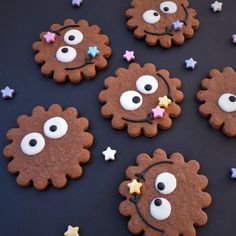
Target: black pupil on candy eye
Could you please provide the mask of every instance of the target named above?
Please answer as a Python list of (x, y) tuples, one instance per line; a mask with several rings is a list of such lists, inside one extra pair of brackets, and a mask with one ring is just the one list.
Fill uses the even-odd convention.
[(154, 202), (155, 205), (157, 206), (161, 206), (162, 204), (162, 200), (160, 199), (156, 199)]
[(32, 148), (33, 147), (37, 145), (37, 141), (35, 139), (31, 139), (29, 142), (29, 144)]
[(62, 53), (67, 53), (68, 52), (68, 48), (62, 48), (61, 52), (62, 50)]
[(158, 16), (159, 15), (158, 12), (154, 12), (153, 14), (154, 16)]
[(75, 38), (75, 36), (71, 35), (70, 35), (68, 39), (71, 41), (73, 41)]
[(49, 126), (51, 127), (49, 128), (51, 132), (55, 132), (57, 130), (57, 126), (55, 125), (51, 125), (53, 126)]
[(148, 85), (144, 85), (146, 86), (144, 87), (146, 91), (148, 91), (152, 90), (152, 86), (150, 84), (146, 84)]
[(170, 10), (169, 9), (168, 7), (164, 7), (164, 9), (162, 9), (166, 12)]
[(132, 100), (134, 104), (135, 102), (136, 104), (140, 102), (140, 98), (138, 96), (134, 96)]
[(234, 96), (230, 96), (229, 99), (230, 102), (235, 102), (236, 101), (236, 97)]
[(165, 184), (161, 182), (157, 184), (157, 188), (162, 191), (163, 190), (165, 189)]

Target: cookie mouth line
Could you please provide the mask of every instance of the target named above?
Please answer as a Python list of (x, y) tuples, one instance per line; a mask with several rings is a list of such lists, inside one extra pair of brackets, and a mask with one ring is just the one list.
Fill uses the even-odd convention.
[[(148, 113), (146, 117), (147, 118), (140, 119), (136, 119), (136, 120), (124, 117), (122, 117), (120, 118), (128, 122), (141, 123), (148, 122), (146, 123), (153, 124), (153, 122), (151, 122), (155, 119), (154, 118), (152, 113)], [(157, 73), (158, 77), (164, 81), (167, 87), (167, 97), (172, 100), (173, 103), (174, 100), (171, 94), (171, 89), (169, 83), (167, 81), (161, 74)]]
[(93, 60), (86, 58), (83, 64), (79, 66), (75, 67), (66, 67), (65, 70), (75, 70), (80, 69), (88, 65), (93, 64), (95, 63), (91, 61)]
[[(173, 32), (172, 34), (173, 30), (172, 27), (168, 27), (168, 26), (166, 27), (164, 32), (160, 33), (151, 32), (145, 29), (144, 30), (145, 33), (153, 35), (162, 36), (166, 35), (173, 36)], [(189, 14), (185, 6), (183, 5), (185, 4), (181, 4), (182, 8), (183, 7), (185, 14), (185, 16), (183, 22), (185, 26), (187, 25), (187, 21), (189, 16)]]
[[(154, 226), (149, 223), (148, 222), (142, 214), (138, 206), (139, 201), (141, 200), (141, 196), (139, 196), (135, 195), (135, 196), (129, 199), (132, 203), (134, 203), (138, 214), (144, 223), (151, 228), (155, 230), (164, 234), (165, 232), (165, 231), (159, 228)], [(174, 164), (174, 162), (169, 160), (164, 160), (166, 161), (161, 161), (150, 165), (145, 168), (142, 172), (138, 173), (137, 173), (134, 175), (138, 178), (138, 182), (139, 181), (143, 180), (144, 182), (146, 181), (145, 176), (146, 172), (148, 171), (155, 166), (163, 164)]]

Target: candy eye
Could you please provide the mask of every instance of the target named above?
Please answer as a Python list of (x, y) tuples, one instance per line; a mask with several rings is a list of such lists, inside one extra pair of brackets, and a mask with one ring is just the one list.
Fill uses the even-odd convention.
[(145, 12), (144, 11), (143, 17), (144, 21), (149, 24), (153, 24), (157, 23), (160, 19), (160, 15), (157, 11), (153, 10), (149, 10)]
[(139, 78), (136, 82), (136, 86), (139, 91), (144, 94), (151, 94), (155, 93), (158, 87), (158, 82), (155, 78), (155, 77), (149, 75), (145, 75), (140, 77)]
[(177, 10), (177, 6), (174, 2), (170, 1), (166, 1), (160, 4), (160, 8), (163, 13), (172, 14), (170, 13), (175, 13)]
[(152, 216), (153, 217), (157, 220), (161, 220), (160, 221), (167, 219), (170, 216), (171, 212), (171, 205), (168, 200), (167, 200), (164, 198), (155, 198), (151, 203), (150, 208), (150, 212)]
[(61, 62), (66, 63), (73, 61), (77, 55), (77, 53), (75, 49), (69, 46), (65, 46), (61, 47), (57, 50), (56, 55), (57, 60)]
[(25, 154), (31, 156), (31, 155), (35, 155), (39, 153), (44, 149), (45, 145), (45, 141), (42, 135), (39, 133), (34, 132), (34, 133), (27, 134), (22, 140), (21, 143), (21, 149), (24, 153)]
[(166, 172), (159, 174), (156, 179), (155, 184), (156, 188), (160, 193), (165, 194), (169, 194), (173, 192), (176, 188), (177, 184), (176, 178), (173, 174)]
[(71, 30), (70, 30), (67, 32), (66, 33), (64, 36), (64, 40), (67, 44), (72, 45), (76, 45), (82, 42), (83, 38), (83, 34), (78, 30), (73, 29)]
[(53, 139), (57, 139), (62, 137), (66, 134), (68, 129), (68, 125), (66, 121), (63, 118), (59, 117), (55, 117), (46, 121), (46, 123), (44, 125), (44, 132), (47, 137)]
[(232, 94), (228, 93), (224, 93), (226, 94), (221, 95), (218, 101), (218, 104), (223, 111), (228, 112), (232, 112), (236, 111), (236, 96)]
[(143, 100), (141, 95), (138, 92), (130, 90), (123, 93), (120, 97), (120, 103), (123, 108), (130, 111), (138, 109), (142, 104)]

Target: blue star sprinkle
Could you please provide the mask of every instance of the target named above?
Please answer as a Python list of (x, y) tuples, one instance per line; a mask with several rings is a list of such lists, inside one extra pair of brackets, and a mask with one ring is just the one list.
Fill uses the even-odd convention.
[(196, 61), (192, 58), (185, 60), (185, 63), (186, 69), (194, 69), (197, 63), (197, 61)]
[(232, 179), (236, 179), (236, 168), (231, 168), (230, 171), (230, 178)]
[(90, 46), (88, 49), (87, 54), (92, 57), (94, 58), (100, 53), (97, 47), (98, 46)]
[(172, 25), (174, 30), (177, 31), (181, 30), (183, 27), (184, 23), (178, 20), (177, 20), (173, 22)]
[(13, 98), (13, 94), (15, 93), (15, 90), (10, 88), (11, 87), (7, 86), (5, 88), (1, 90), (2, 96), (2, 98), (6, 99)]

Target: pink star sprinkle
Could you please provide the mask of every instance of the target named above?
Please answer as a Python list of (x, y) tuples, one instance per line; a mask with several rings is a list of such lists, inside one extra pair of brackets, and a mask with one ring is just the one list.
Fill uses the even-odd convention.
[(232, 37), (232, 43), (236, 44), (236, 34), (233, 34)]
[(123, 58), (127, 60), (127, 62), (129, 62), (133, 60), (135, 60), (135, 58), (134, 51), (130, 51), (126, 50), (125, 55), (124, 53)]
[(165, 110), (165, 109), (160, 107), (160, 106), (155, 107), (157, 108), (152, 109), (153, 117), (156, 118), (163, 118), (163, 117)]
[(44, 34), (44, 36), (43, 36), (46, 41), (48, 44), (53, 43), (55, 42), (56, 38), (56, 34), (51, 32), (46, 32), (48, 33)]

